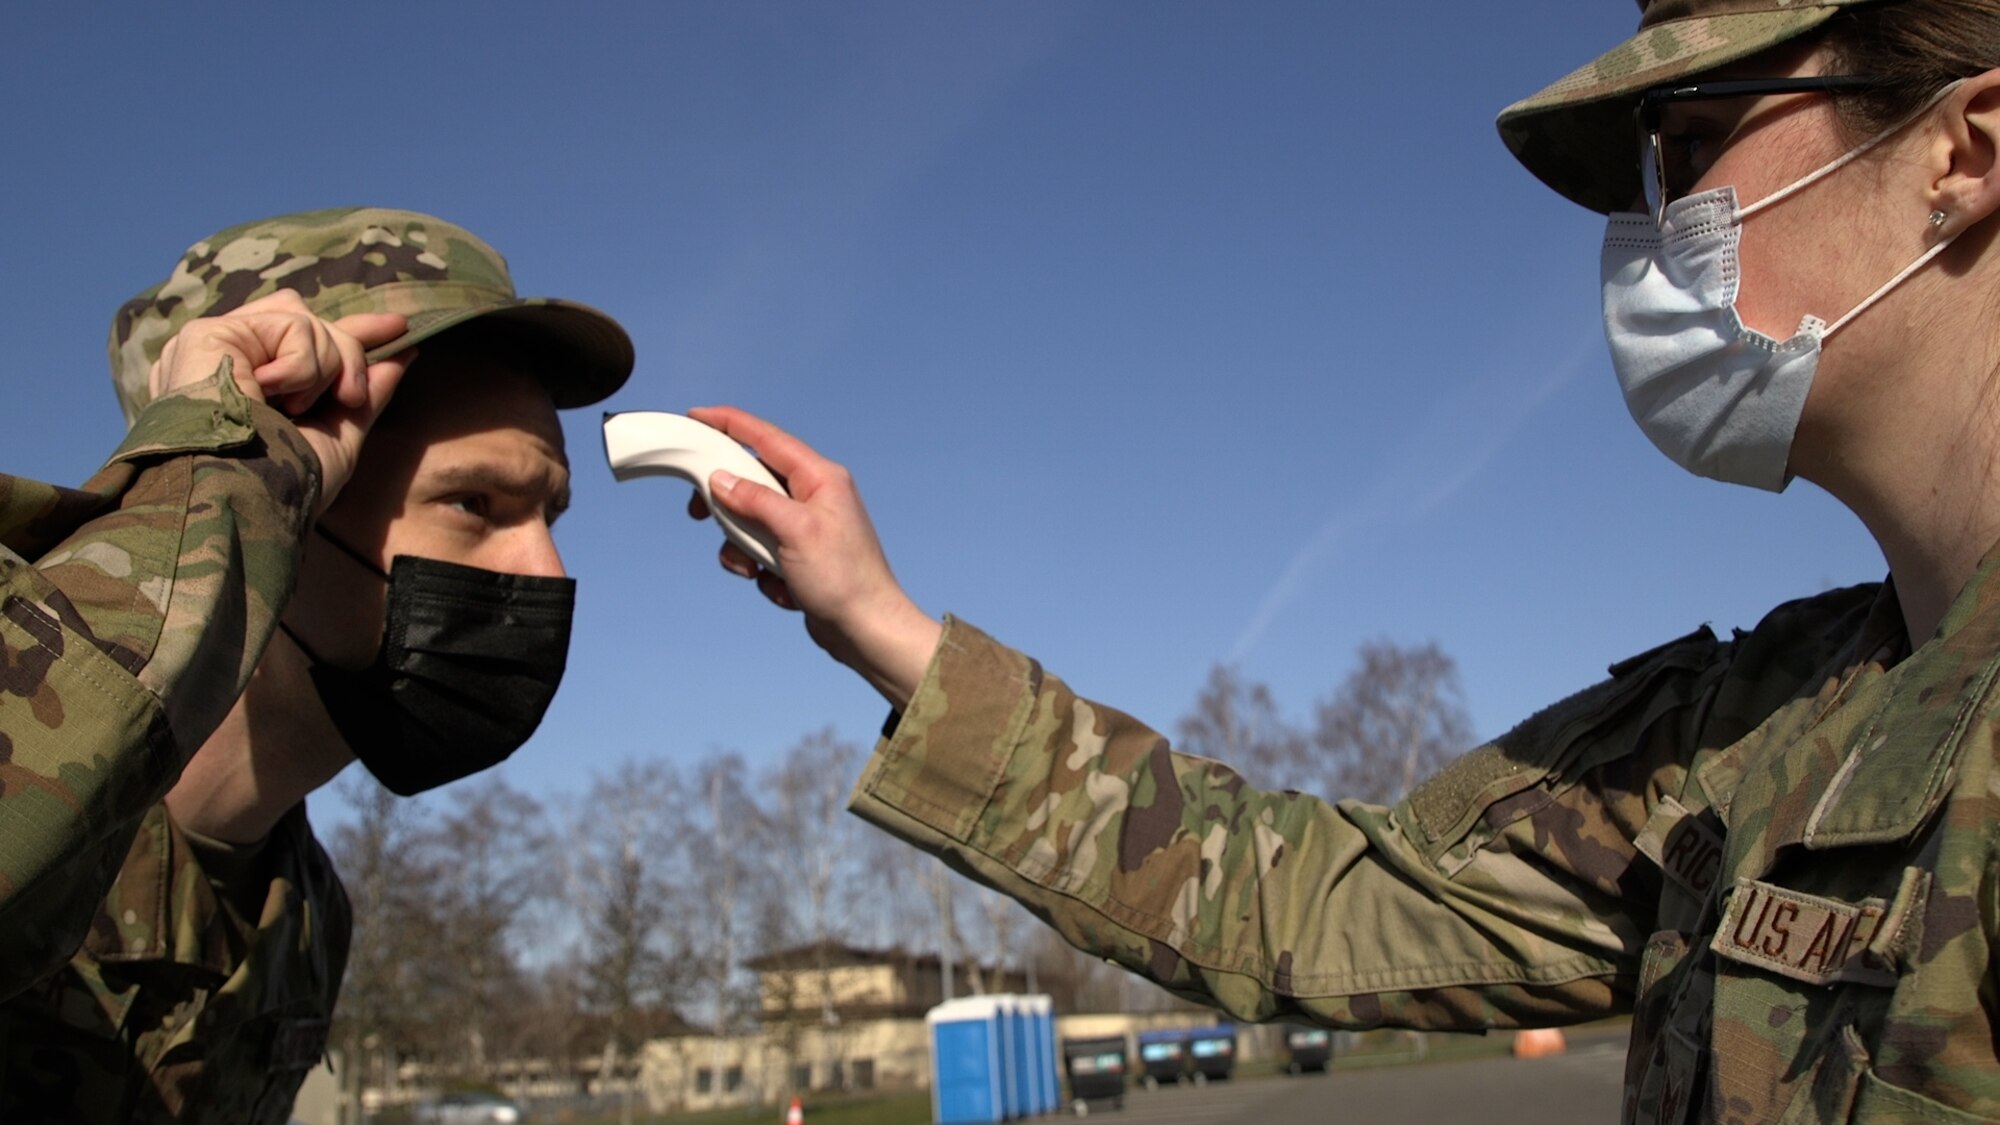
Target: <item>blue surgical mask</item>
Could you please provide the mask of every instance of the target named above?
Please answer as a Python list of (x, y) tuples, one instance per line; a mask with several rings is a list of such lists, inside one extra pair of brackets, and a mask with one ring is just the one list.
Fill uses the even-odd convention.
[[(1734, 187), (1719, 187), (1671, 202), (1657, 225), (1648, 214), (1622, 213), (1610, 215), (1601, 256), (1604, 322), (1612, 361), (1630, 412), (1648, 438), (1675, 463), (1700, 476), (1779, 492), (1789, 483), (1788, 457), (1825, 340), (1945, 249), (1955, 235), (1940, 241), (1834, 322), (1806, 314), (1790, 338), (1779, 340), (1746, 327), (1735, 308), (1740, 275), (1738, 248), (1743, 220), (1842, 168), (1916, 120), (1915, 115), (1753, 205), (1739, 208)], [(1937, 93), (1923, 113), (1949, 93), (1956, 83)]]

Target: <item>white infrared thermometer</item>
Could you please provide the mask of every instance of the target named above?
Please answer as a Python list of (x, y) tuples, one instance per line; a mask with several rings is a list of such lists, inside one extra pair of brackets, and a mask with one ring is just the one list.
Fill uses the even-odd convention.
[(788, 495), (771, 471), (744, 447), (722, 432), (684, 415), (653, 411), (606, 412), (603, 423), (604, 450), (615, 480), (624, 481), (643, 476), (673, 476), (690, 482), (701, 494), (711, 514), (731, 541), (765, 568), (782, 576), (775, 559), (776, 542), (763, 527), (737, 520), (711, 497), (709, 475), (720, 469)]

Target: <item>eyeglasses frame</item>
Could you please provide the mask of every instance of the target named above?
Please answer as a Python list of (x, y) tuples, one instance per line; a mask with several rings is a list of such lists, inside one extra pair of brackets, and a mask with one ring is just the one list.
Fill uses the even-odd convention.
[(1663, 220), (1665, 207), (1669, 204), (1661, 130), (1663, 106), (1671, 102), (1721, 99), (1791, 93), (1839, 93), (1881, 88), (1885, 80), (1873, 76), (1855, 75), (1825, 75), (1764, 79), (1738, 79), (1686, 82), (1653, 87), (1641, 92), (1634, 111), (1641, 137), (1641, 188), (1652, 188), (1648, 202), (1655, 224)]

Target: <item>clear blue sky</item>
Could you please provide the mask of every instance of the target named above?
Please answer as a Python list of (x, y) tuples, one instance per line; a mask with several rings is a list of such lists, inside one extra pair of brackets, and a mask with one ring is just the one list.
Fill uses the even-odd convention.
[[(255, 216), (349, 203), (418, 208), (461, 222), (507, 253), (523, 293), (586, 300), (628, 325), (641, 366), (610, 408), (675, 410), (726, 400), (769, 415), (853, 467), (901, 576), (927, 610), (957, 613), (1036, 655), (1084, 692), (1170, 729), (1218, 660), (1270, 685), (1297, 718), (1340, 680), (1362, 639), (1435, 640), (1459, 660), (1478, 730), (1489, 735), (1601, 675), (1606, 664), (1708, 623), (1748, 627), (1779, 600), (1882, 575), (1880, 557), (1852, 517), (1806, 484), (1779, 498), (1688, 478), (1650, 448), (1621, 407), (1597, 325), (1598, 218), (1556, 197), (1513, 164), (1491, 127), (1495, 112), (1627, 35), (1637, 12), (1619, 0), (1534, 5), (1175, 1), (731, 3), (6, 6), (0, 10), (7, 263), (0, 280), (9, 472), (75, 484), (112, 449), (120, 433), (103, 351), (110, 313), (205, 234)], [(686, 486), (658, 479), (614, 485), (589, 410), (567, 418), (577, 503), (557, 536), (582, 589), (570, 673), (542, 732), (503, 770), (523, 788), (571, 795), (622, 758), (734, 749), (761, 764), (823, 725), (866, 744), (884, 713), (872, 690), (818, 653), (798, 624), (715, 567), (716, 531), (681, 516)]]

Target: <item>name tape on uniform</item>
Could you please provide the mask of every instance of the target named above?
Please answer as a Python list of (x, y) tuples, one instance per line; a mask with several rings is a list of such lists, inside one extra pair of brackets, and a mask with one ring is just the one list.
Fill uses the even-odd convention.
[(1672, 797), (1664, 797), (1634, 843), (1636, 848), (1655, 862), (1668, 877), (1697, 898), (1706, 898), (1720, 869), (1724, 838), (1705, 822), (1703, 816), (1692, 813)]

